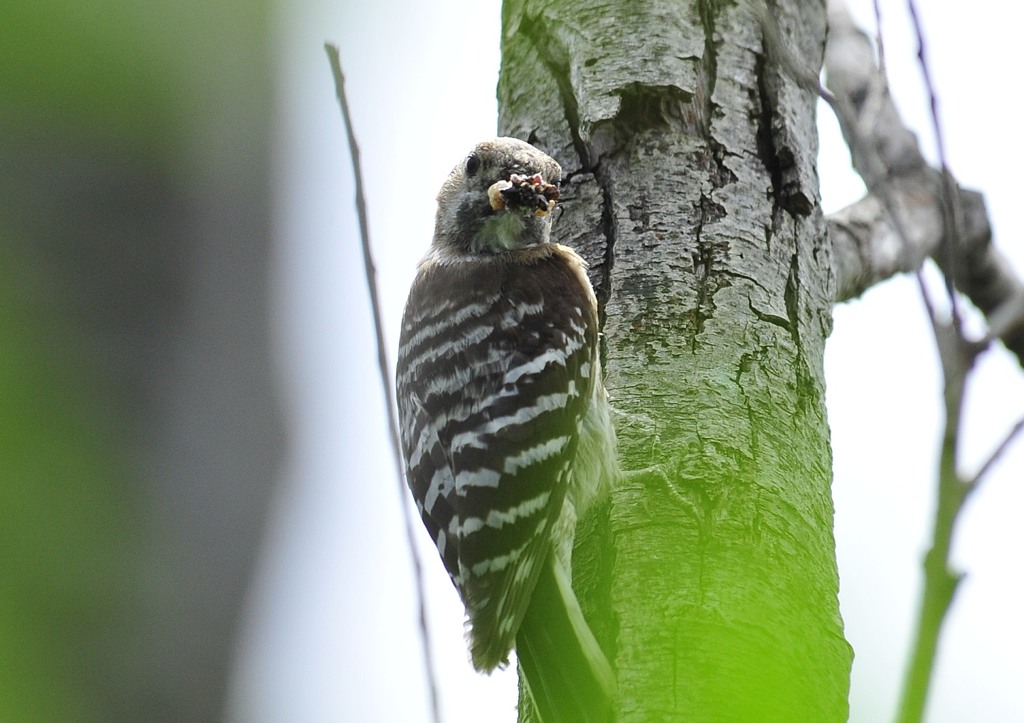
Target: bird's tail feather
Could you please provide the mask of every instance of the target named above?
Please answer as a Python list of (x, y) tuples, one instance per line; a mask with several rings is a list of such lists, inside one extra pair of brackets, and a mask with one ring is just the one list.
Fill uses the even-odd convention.
[(543, 723), (608, 723), (614, 720), (615, 677), (609, 664), (584, 618), (567, 573), (554, 554), (549, 554), (548, 562), (543, 566), (516, 639), (516, 648), (521, 670), (535, 708)]

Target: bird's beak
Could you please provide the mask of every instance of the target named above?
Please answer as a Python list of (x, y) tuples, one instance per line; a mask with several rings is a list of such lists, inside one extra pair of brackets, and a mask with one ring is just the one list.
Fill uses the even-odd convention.
[(490, 186), (487, 191), (489, 200), (492, 210), (496, 212), (504, 209), (506, 204), (501, 192), (512, 187), (511, 181), (505, 180), (500, 180)]
[(539, 173), (529, 177), (513, 173), (508, 180), (500, 180), (488, 187), (488, 197), (492, 210), (496, 212), (506, 209), (530, 209), (539, 217), (547, 216), (553, 209), (559, 196), (557, 184), (547, 183)]

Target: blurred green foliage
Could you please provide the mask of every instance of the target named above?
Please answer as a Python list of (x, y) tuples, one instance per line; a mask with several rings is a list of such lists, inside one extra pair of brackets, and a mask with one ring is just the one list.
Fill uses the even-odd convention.
[[(169, 94), (173, 84), (173, 61), (168, 55), (169, 48), (161, 48), (158, 20), (152, 17), (163, 5), (132, 0), (101, 0), (85, 3), (68, 0), (40, 0), (36, 2), (5, 2), (0, 9), (0, 96), (3, 100), (3, 119), (25, 128), (35, 123), (64, 125), (64, 132), (90, 131), (136, 143), (159, 144), (168, 137)], [(163, 44), (174, 35), (173, 28), (165, 28)]]
[(130, 531), (132, 502), (126, 484), (125, 438), (91, 360), (76, 346), (76, 329), (68, 325), (59, 301), (60, 296), (9, 251), (10, 238), (1, 239), (6, 249), (0, 268), (0, 497), (3, 519), (0, 530), (0, 642), (5, 650), (0, 662), (0, 721), (65, 721), (104, 720), (103, 695), (110, 695), (116, 647), (124, 644), (122, 623), (130, 605), (131, 573), (130, 555), (137, 543)]
[(134, 570), (129, 557), (138, 547), (128, 473), (131, 445), (116, 403), (118, 392), (106, 377), (87, 330), (77, 323), (75, 301), (47, 266), (45, 253), (62, 245), (58, 239), (40, 237), (62, 213), (39, 200), (37, 169), (60, 165), (57, 135), (73, 146), (98, 133), (140, 146), (155, 145), (166, 130), (153, 82), (158, 65), (147, 59), (142, 45), (125, 44), (124, 3), (8, 2), (0, 6), (0, 131), (5, 139), (0, 154), (0, 505), (0, 646), (0, 721), (100, 721), (110, 712), (119, 655), (128, 632), (124, 622), (131, 608)]
[[(143, 579), (150, 575), (180, 586), (180, 576), (152, 569), (153, 540), (147, 541), (146, 465), (151, 463), (153, 386), (170, 327), (181, 312), (183, 278), (196, 244), (185, 198), (206, 194), (220, 182), (209, 156), (249, 152), (246, 168), (258, 164), (269, 119), (253, 111), (252, 105), (267, 106), (267, 3), (239, 0), (160, 3), (137, 0), (8, 0), (0, 3), (0, 648), (0, 721), (105, 721), (134, 718), (128, 711), (150, 708), (169, 721), (182, 706), (152, 682), (163, 651), (144, 651), (139, 631), (155, 622)], [(200, 660), (190, 672), (200, 680), (211, 677)], [(251, 173), (244, 181), (254, 187), (264, 182)], [(237, 199), (224, 190), (223, 203)]]

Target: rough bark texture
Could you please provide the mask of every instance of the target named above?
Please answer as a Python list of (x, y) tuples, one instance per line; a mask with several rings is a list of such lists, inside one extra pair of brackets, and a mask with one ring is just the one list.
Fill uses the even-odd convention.
[[(503, 66), (499, 85), (500, 133), (527, 139), (555, 156), (564, 167), (562, 211), (554, 235), (587, 255), (604, 314), (607, 384), (615, 408), (624, 474), (607, 503), (580, 527), (573, 574), (588, 618), (618, 671), (620, 720), (845, 721), (851, 652), (842, 634), (832, 528), (831, 463), (823, 395), (822, 357), (832, 301), (831, 258), (819, 205), (816, 170), (815, 98), (775, 67), (764, 47), (760, 18), (747, 7), (717, 2), (580, 3), (507, 0), (504, 9)], [(791, 1), (769, 5), (796, 57), (815, 70), (820, 66), (825, 35), (825, 4)]]

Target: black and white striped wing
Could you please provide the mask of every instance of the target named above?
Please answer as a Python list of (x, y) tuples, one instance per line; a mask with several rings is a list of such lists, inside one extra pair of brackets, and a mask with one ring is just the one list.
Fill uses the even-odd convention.
[(424, 264), (412, 288), (403, 323), (398, 369), (398, 399), (409, 483), (423, 519), (468, 610), (473, 661), (478, 668), (489, 670), (506, 660), (540, 569), (551, 547), (552, 529), (563, 506), (577, 446), (580, 420), (591, 397), (593, 355), (597, 336), (591, 291), (580, 284), (580, 275), (561, 255), (553, 254), (527, 265), (503, 263), (498, 257), (479, 258), (450, 265)]

